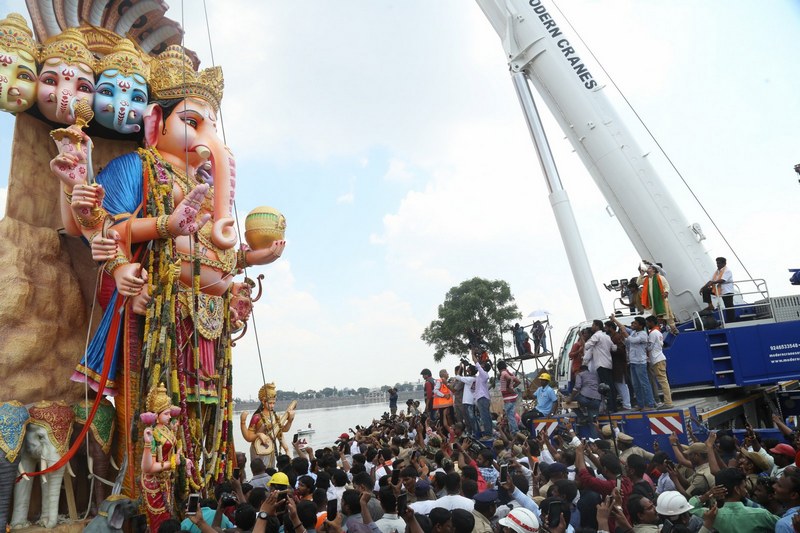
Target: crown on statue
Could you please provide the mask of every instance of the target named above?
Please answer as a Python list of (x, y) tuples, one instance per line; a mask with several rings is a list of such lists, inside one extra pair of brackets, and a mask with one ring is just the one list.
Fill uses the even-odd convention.
[(146, 406), (149, 412), (157, 414), (161, 413), (171, 408), (172, 404), (165, 387), (164, 383), (160, 383), (159, 385), (152, 387), (147, 396)]
[(267, 383), (260, 388), (258, 395), (259, 400), (263, 403), (270, 400), (274, 401), (277, 397), (276, 387), (275, 383)]
[(210, 103), (218, 112), (223, 95), (224, 81), (221, 67), (212, 67), (198, 72), (194, 70), (191, 60), (180, 45), (170, 45), (162, 53), (157, 56), (151, 72), (150, 80), (151, 94), (154, 99), (159, 100), (194, 97)]
[(4, 19), (0, 20), (0, 49), (11, 51), (23, 51), (30, 55), (31, 58), (35, 60), (37, 56), (37, 47), (33, 38), (33, 34), (23, 16), (17, 13), (11, 13)]
[(59, 35), (46, 40), (40, 53), (40, 62), (44, 62), (50, 59), (57, 58), (69, 63), (84, 63), (94, 71), (96, 61), (88, 46), (86, 39), (82, 33), (76, 28), (68, 28)]
[(146, 79), (149, 74), (149, 69), (145, 59), (145, 55), (137, 50), (133, 42), (124, 38), (119, 40), (110, 53), (101, 59), (97, 65), (97, 72), (100, 73), (109, 70), (116, 70), (124, 76), (129, 77), (135, 74), (140, 76)]

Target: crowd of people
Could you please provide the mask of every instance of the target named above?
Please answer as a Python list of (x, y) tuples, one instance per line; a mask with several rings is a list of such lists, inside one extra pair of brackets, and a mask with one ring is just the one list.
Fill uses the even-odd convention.
[(335, 444), (315, 450), (299, 442), (294, 445), (294, 457), (279, 455), (275, 468), (267, 468), (259, 458), (250, 461), (251, 478), (245, 479), (245, 457), (240, 453), (234, 479), (218, 485), (213, 499), (201, 501), (198, 511), (182, 521), (165, 523), (159, 531), (245, 531), (278, 533), (495, 533), (578, 532), (718, 532), (723, 533), (800, 532), (800, 434), (777, 416), (773, 418), (785, 441), (763, 440), (750, 428), (741, 443), (730, 433), (714, 433), (683, 446), (673, 434), (669, 450), (645, 451), (616, 426), (597, 427), (599, 438), (580, 439), (568, 422), (549, 435), (523, 428), (513, 431), (505, 414), (494, 414), (490, 439), (479, 440), (470, 436), (463, 421), (450, 423), (447, 416), (409, 415), (402, 411), (341, 434)]

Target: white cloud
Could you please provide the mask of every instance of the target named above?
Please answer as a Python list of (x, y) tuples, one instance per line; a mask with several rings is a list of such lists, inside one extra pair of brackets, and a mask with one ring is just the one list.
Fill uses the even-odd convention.
[(414, 173), (409, 170), (403, 161), (396, 159), (392, 159), (389, 163), (389, 168), (383, 178), (387, 181), (401, 183), (408, 183), (414, 179)]
[(337, 197), (336, 202), (338, 204), (353, 204), (354, 202), (355, 197), (353, 192), (351, 191), (352, 192), (345, 193)]

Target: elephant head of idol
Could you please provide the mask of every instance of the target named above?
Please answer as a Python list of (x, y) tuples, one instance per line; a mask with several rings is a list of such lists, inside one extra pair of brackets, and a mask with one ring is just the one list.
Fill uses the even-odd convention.
[(91, 108), (94, 99), (95, 81), (94, 77), (95, 59), (89, 49), (85, 38), (79, 30), (70, 27), (59, 35), (49, 39), (45, 42), (40, 53), (41, 68), (37, 88), (37, 104), (40, 111), (45, 118), (55, 123), (70, 125), (76, 122), (75, 107), (76, 103), (84, 99)]
[(32, 107), (35, 102), (37, 81), (37, 69), (36, 65), (37, 49), (32, 33), (23, 17), (16, 13), (11, 13), (4, 19), (0, 21), (0, 110), (15, 113), (24, 111)]
[(145, 55), (137, 50), (129, 39), (121, 39), (114, 47), (111, 52), (99, 61), (97, 67), (98, 74), (95, 89), (93, 110), (96, 121), (103, 126), (122, 134), (131, 134), (141, 131), (144, 113), (148, 102), (148, 90), (147, 85), (148, 69)]
[(193, 65), (183, 48), (177, 45), (172, 45), (159, 55), (152, 66), (150, 75), (151, 103), (144, 116), (144, 135), (146, 144), (157, 149), (163, 159), (175, 167), (186, 170), (188, 175), (195, 176), (200, 168), (209, 175), (213, 187), (214, 207), (211, 237), (213, 244), (222, 250), (234, 248), (237, 241), (231, 210), (235, 179), (235, 163), (232, 155), (225, 145), (219, 134), (218, 114), (223, 92), (224, 84), (221, 67), (213, 67), (199, 72), (194, 70)]

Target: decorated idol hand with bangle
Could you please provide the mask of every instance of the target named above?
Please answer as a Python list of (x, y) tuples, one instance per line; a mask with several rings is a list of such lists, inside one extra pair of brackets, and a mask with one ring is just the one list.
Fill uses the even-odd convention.
[[(146, 285), (148, 277), (147, 271), (141, 267), (140, 263), (129, 263), (124, 261), (114, 266), (112, 272), (118, 292), (125, 297), (131, 297), (138, 296)], [(107, 271), (109, 264), (117, 260), (112, 260), (106, 265)], [(123, 260), (125, 256), (118, 258)]]
[[(191, 235), (195, 233), (211, 219), (211, 214), (205, 213), (198, 216), (202, 203), (209, 188), (208, 184), (200, 184), (190, 191), (178, 205), (169, 217), (165, 228), (170, 236)], [(160, 234), (164, 231), (159, 229)]]

